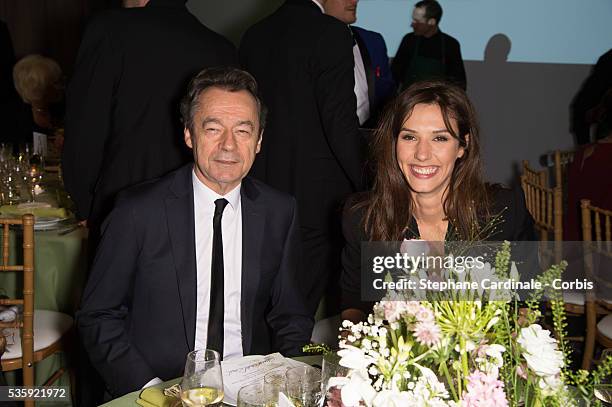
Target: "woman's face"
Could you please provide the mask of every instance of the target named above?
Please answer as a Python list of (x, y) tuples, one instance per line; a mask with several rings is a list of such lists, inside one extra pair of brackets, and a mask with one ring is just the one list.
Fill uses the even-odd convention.
[[(396, 151), (398, 163), (413, 193), (422, 196), (440, 196), (440, 200), (450, 181), (456, 160), (464, 155), (464, 148), (459, 146), (459, 141), (447, 130), (440, 107), (436, 104), (416, 104), (410, 116), (405, 118), (397, 140)], [(457, 134), (457, 123), (452, 117), (450, 121), (453, 131)]]

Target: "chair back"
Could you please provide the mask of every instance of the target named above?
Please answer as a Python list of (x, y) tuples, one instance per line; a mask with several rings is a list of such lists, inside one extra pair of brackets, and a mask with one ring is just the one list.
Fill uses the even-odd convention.
[(562, 187), (564, 191), (568, 188), (562, 186), (567, 186), (567, 172), (569, 165), (573, 160), (575, 151), (571, 150), (563, 151), (557, 149), (554, 153), (554, 166), (555, 186)]
[[(600, 273), (594, 273), (594, 263), (593, 254), (596, 253), (612, 262), (612, 210), (604, 209), (591, 205), (590, 199), (582, 199), (581, 204), (585, 275), (596, 285), (595, 290), (599, 286), (604, 285), (607, 292), (612, 291), (612, 286), (609, 275), (606, 272)], [(598, 309), (600, 309), (598, 298), (593, 292), (587, 292), (586, 305), (586, 318), (587, 332), (586, 336), (582, 367), (584, 370), (590, 368), (591, 362), (593, 357), (597, 332), (597, 323)], [(605, 308), (608, 309), (609, 302), (604, 302)], [(609, 301), (610, 297), (605, 299)]]
[(545, 187), (548, 185), (547, 174), (547, 170), (542, 170), (538, 171), (530, 167), (528, 160), (522, 160), (522, 177), (526, 177), (529, 182)]
[(521, 183), (525, 196), (527, 208), (534, 219), (536, 228), (540, 236), (540, 240), (551, 240), (550, 237), (555, 241), (562, 241), (562, 208), (561, 187), (549, 188), (530, 180), (527, 176), (521, 176)]
[[(23, 306), (23, 314), (22, 318), (18, 318), (13, 322), (0, 322), (0, 329), (7, 328), (21, 328), (23, 379), (23, 386), (34, 386), (33, 354), (34, 350), (33, 330), (34, 314), (34, 216), (30, 214), (26, 214), (20, 219), (0, 219), (0, 225), (2, 228), (2, 261), (0, 265), (0, 272), (23, 272), (23, 297), (15, 299), (0, 299), (0, 305), (19, 305)], [(10, 225), (20, 225), (23, 229), (23, 263), (19, 265), (9, 265), (10, 231)]]

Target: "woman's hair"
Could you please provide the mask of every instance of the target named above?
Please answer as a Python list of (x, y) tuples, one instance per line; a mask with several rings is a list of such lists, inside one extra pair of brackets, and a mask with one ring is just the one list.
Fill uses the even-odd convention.
[[(370, 240), (402, 240), (413, 215), (415, 209), (409, 185), (398, 163), (396, 152), (396, 145), (399, 133), (405, 121), (412, 113), (417, 104), (438, 105), (441, 110), (446, 128), (465, 150), (463, 156), (456, 160), (443, 203), (444, 212), (459, 239), (470, 240), (478, 238), (481, 222), (489, 217), (489, 198), (482, 174), (479, 133), (475, 110), (464, 91), (456, 85), (437, 80), (418, 82), (409, 87), (388, 105), (375, 133), (370, 157), (375, 174), (372, 191), (365, 199), (354, 206), (365, 208), (364, 227)], [(457, 133), (451, 124), (452, 120), (456, 121)]]
[(58, 101), (61, 97), (61, 93), (63, 90), (63, 80), (61, 68), (53, 59), (47, 58), (40, 55), (33, 54), (25, 57), (16, 63), (13, 69), (13, 78), (15, 87), (18, 93), (25, 103), (31, 104), (35, 103), (40, 104), (40, 103), (47, 104)]

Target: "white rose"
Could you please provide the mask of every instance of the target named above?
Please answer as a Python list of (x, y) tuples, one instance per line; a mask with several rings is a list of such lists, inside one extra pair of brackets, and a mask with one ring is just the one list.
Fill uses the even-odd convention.
[(542, 377), (547, 376), (553, 376), (559, 373), (564, 364), (564, 358), (562, 353), (557, 348), (557, 341), (550, 336), (550, 331), (542, 329), (539, 324), (534, 324), (526, 328), (522, 328), (517, 341), (523, 348), (523, 355), (530, 369), (537, 375)]

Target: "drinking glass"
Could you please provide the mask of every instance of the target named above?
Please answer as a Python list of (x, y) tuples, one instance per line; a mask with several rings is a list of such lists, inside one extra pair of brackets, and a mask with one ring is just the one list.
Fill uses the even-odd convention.
[(278, 403), (278, 396), (280, 392), (286, 393), (286, 376), (285, 371), (280, 372), (270, 372), (264, 376), (264, 383), (263, 388), (265, 396), (269, 399), (275, 404)]
[(347, 377), (351, 369), (339, 365), (340, 358), (335, 352), (324, 355), (322, 365), (322, 375), (321, 388), (326, 401), (326, 405), (342, 405), (341, 401), (340, 390), (343, 385), (348, 381)]
[(272, 407), (277, 405), (278, 395), (276, 396), (276, 400), (264, 391), (265, 384), (260, 382), (256, 383), (253, 383), (240, 388), (237, 397), (237, 407)]
[(321, 370), (308, 366), (301, 366), (289, 369), (286, 373), (286, 387), (287, 395), (296, 407), (317, 407), (321, 405), (322, 398), (321, 385)]
[(213, 405), (221, 402), (224, 396), (223, 387), (222, 373), (219, 353), (213, 350), (206, 349), (192, 351), (187, 356), (184, 374), (180, 385), (181, 391), (181, 399), (184, 407), (197, 407)]
[[(594, 395), (598, 400), (602, 401), (604, 406), (612, 406), (612, 378), (608, 376), (602, 379), (601, 383), (594, 385)], [(610, 356), (612, 356), (612, 349), (605, 349), (601, 355), (600, 361), (602, 362), (606, 360)]]

